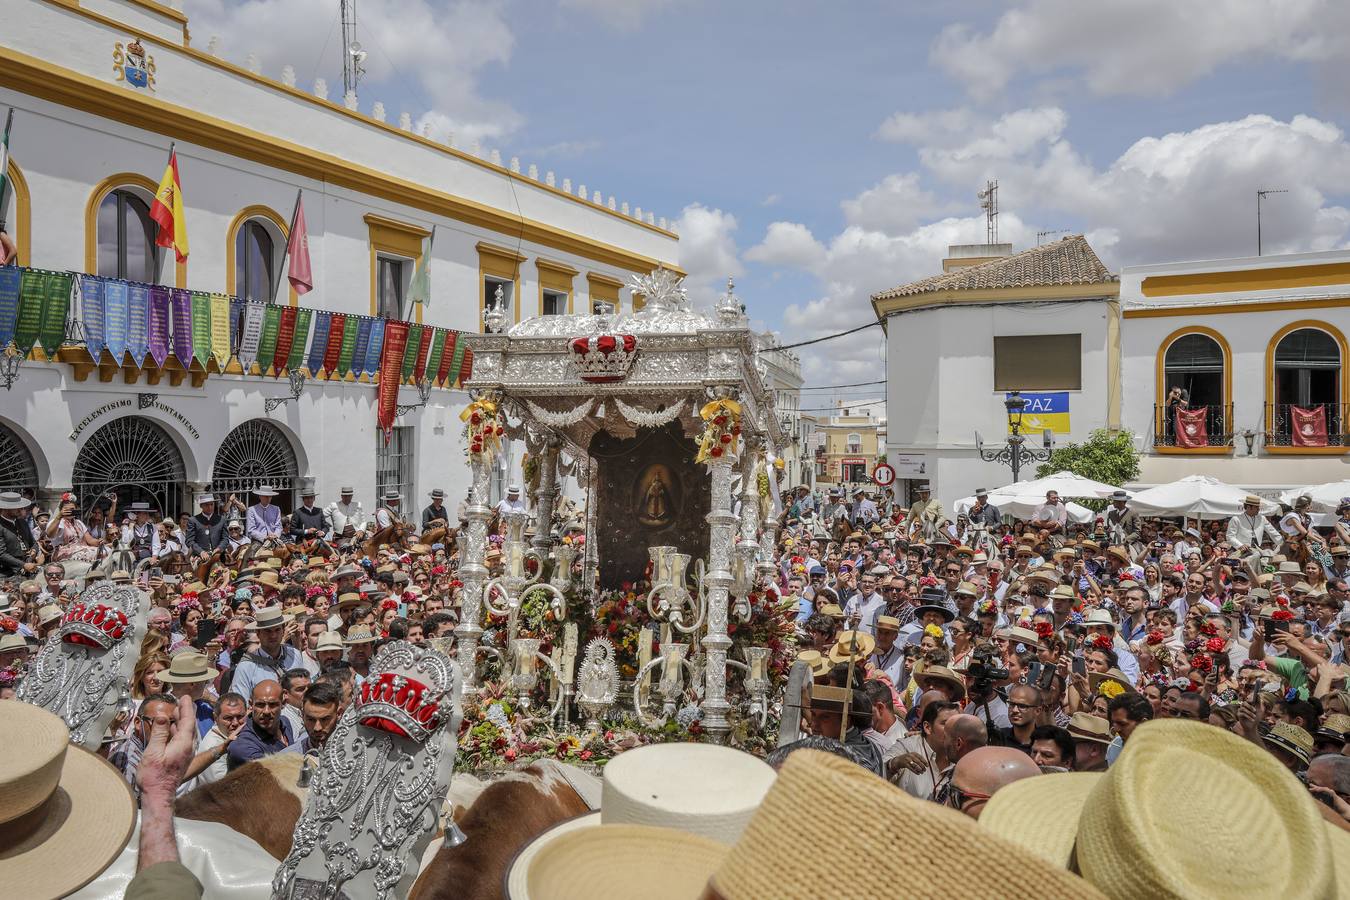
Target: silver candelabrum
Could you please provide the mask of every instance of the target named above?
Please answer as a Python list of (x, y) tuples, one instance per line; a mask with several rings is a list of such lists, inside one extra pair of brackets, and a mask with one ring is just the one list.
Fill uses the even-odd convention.
[[(566, 602), (563, 590), (551, 582), (541, 582), (545, 558), (524, 539), (524, 530), (530, 519), (529, 513), (522, 511), (506, 513), (507, 535), (502, 548), (504, 567), (503, 574), (489, 581), (483, 590), (483, 603), (489, 613), (508, 618), (507, 647), (516, 640), (522, 603), (527, 596), (540, 592), (548, 594), (556, 619), (561, 622), (566, 616)], [(527, 571), (526, 560), (533, 560), (537, 567), (532, 575)], [(499, 598), (500, 603), (494, 603), (494, 598)]]
[[(516, 693), (517, 703), (521, 710), (527, 710), (531, 702), (531, 695), (538, 684), (538, 672), (537, 665), (541, 660), (550, 671), (556, 686), (561, 686), (563, 682), (561, 672), (549, 657), (540, 652), (541, 640), (537, 638), (516, 638), (510, 642), (510, 687)], [(549, 715), (550, 720), (555, 720), (562, 709), (565, 693), (560, 689), (555, 692), (555, 700)]]

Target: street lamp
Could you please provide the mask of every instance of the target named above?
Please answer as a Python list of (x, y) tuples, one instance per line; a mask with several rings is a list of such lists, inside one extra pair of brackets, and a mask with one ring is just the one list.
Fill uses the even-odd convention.
[(400, 416), (426, 405), (429, 400), (432, 384), (431, 380), (426, 377), (416, 380), (416, 386), (420, 400), (420, 402), (413, 404), (400, 404), (396, 406), (396, 417)]
[(0, 354), (0, 380), (6, 390), (11, 390), (13, 383), (19, 378), (19, 371), (24, 359), (23, 355), (11, 342)]
[(1048, 429), (1042, 430), (1043, 444), (1042, 449), (1032, 449), (1026, 445), (1026, 438), (1021, 434), (1023, 413), (1030, 402), (1021, 396), (1019, 391), (1010, 391), (1004, 402), (1010, 431), (1004, 446), (986, 449), (978, 432), (976, 436), (977, 451), (982, 461), (1003, 463), (1011, 467), (1014, 484), (1019, 480), (1020, 470), (1023, 464), (1048, 461), (1052, 451), (1052, 432)]

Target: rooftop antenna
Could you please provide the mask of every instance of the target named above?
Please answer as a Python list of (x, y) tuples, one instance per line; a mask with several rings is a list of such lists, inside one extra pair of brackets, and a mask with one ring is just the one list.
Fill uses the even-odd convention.
[(976, 194), (980, 202), (980, 206), (986, 216), (986, 243), (991, 245), (998, 243), (998, 180), (988, 180), (984, 188)]
[(363, 64), (368, 55), (356, 37), (356, 0), (340, 0), (343, 55), (343, 79), (344, 97), (349, 92), (356, 92), (359, 78), (365, 73)]
[(1262, 255), (1261, 205), (1266, 196), (1272, 194), (1277, 194), (1288, 193), (1289, 189), (1258, 189), (1256, 192), (1257, 208), (1257, 226), (1258, 248), (1258, 256)]
[(1057, 230), (1042, 230), (1037, 232), (1037, 246), (1041, 246), (1044, 238), (1051, 236), (1071, 233), (1069, 229), (1059, 229)]

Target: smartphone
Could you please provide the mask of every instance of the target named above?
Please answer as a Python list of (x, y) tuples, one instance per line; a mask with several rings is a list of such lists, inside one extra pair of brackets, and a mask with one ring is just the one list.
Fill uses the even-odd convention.
[(1263, 637), (1266, 642), (1271, 641), (1276, 633), (1284, 632), (1288, 632), (1288, 624), (1272, 619), (1266, 619), (1264, 622), (1264, 630)]
[(197, 635), (192, 642), (193, 646), (201, 649), (218, 636), (219, 624), (215, 619), (204, 619), (198, 623), (198, 628)]
[(148, 571), (148, 577), (151, 579), (163, 579), (164, 575), (162, 568), (158, 566), (153, 566)]
[(181, 576), (175, 575), (167, 575), (167, 574), (162, 577), (165, 584), (173, 585), (181, 583)]
[(1085, 659), (1080, 656), (1075, 656), (1072, 660), (1071, 667), (1073, 674), (1080, 675), (1086, 675), (1086, 668)]

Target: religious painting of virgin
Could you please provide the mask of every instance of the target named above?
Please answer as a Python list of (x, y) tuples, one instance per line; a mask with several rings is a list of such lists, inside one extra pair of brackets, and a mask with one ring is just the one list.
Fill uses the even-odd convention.
[(633, 494), (633, 508), (639, 523), (650, 529), (664, 529), (674, 524), (679, 515), (679, 505), (682, 494), (682, 489), (672, 469), (664, 463), (651, 463), (640, 472), (634, 483)]

